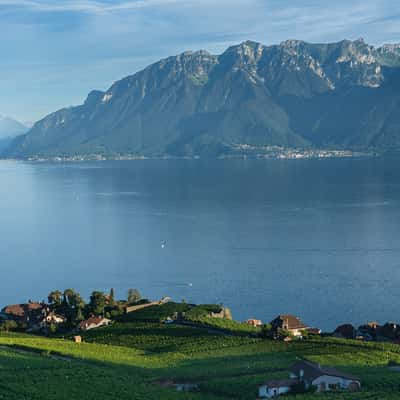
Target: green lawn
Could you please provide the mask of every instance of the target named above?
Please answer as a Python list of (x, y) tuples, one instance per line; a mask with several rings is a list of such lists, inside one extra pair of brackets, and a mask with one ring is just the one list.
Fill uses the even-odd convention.
[[(150, 323), (120, 323), (113, 326), (90, 332), (84, 337), (85, 343), (75, 344), (70, 340), (52, 339), (20, 334), (0, 334), (0, 399), (121, 399), (256, 399), (257, 384), (268, 378), (286, 377), (288, 367), (299, 357), (304, 357), (351, 372), (362, 379), (363, 389), (360, 393), (339, 393), (328, 395), (307, 395), (294, 397), (298, 399), (327, 398), (344, 399), (400, 399), (400, 373), (388, 370), (387, 364), (389, 360), (400, 362), (400, 347), (388, 344), (371, 344), (327, 338), (287, 344), (250, 338), (216, 335), (200, 329)], [(201, 391), (192, 394), (180, 393), (160, 387), (156, 382), (165, 378), (198, 383)], [(62, 360), (53, 358), (61, 355), (67, 358)]]
[[(389, 344), (366, 343), (328, 338), (320, 338), (288, 343), (270, 341), (242, 335), (244, 331), (234, 323), (224, 325), (224, 329), (231, 327), (232, 334), (226, 335), (209, 328), (215, 321), (206, 321), (202, 328), (163, 324), (159, 322), (172, 309), (170, 305), (135, 313), (106, 328), (91, 331), (83, 335), (84, 343), (75, 345), (70, 339), (48, 338), (23, 334), (0, 334), (0, 399), (38, 399), (42, 400), (75, 399), (189, 399), (222, 400), (226, 399), (255, 400), (258, 384), (266, 379), (287, 377), (287, 370), (297, 359), (303, 357), (323, 364), (337, 367), (360, 377), (363, 385), (361, 393), (340, 393), (321, 395), (307, 395), (291, 397), (297, 399), (343, 399), (378, 400), (400, 399), (400, 372), (391, 371), (388, 367), (389, 361), (400, 363), (400, 346)], [(196, 393), (179, 393), (171, 389), (162, 388), (157, 382), (166, 378), (181, 382), (198, 383), (200, 390)]]

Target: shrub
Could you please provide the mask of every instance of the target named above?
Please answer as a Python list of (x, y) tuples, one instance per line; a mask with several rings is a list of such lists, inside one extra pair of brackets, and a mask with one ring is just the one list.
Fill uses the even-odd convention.
[(6, 332), (15, 330), (18, 328), (18, 324), (13, 320), (7, 320), (0, 324), (0, 330)]

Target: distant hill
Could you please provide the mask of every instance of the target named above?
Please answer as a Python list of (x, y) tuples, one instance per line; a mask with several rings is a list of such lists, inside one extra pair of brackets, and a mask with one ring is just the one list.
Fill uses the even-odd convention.
[(0, 114), (0, 152), (5, 150), (6, 147), (11, 143), (13, 139), (19, 135), (26, 133), (29, 129), (28, 127), (21, 123), (9, 117), (1, 116)]
[(7, 154), (13, 157), (102, 154), (106, 155), (187, 156), (216, 156), (231, 153), (238, 148), (269, 146), (387, 151), (400, 149), (400, 45), (387, 45), (376, 48), (360, 40), (326, 44), (312, 44), (296, 40), (288, 40), (278, 45), (268, 46), (249, 41), (230, 47), (220, 55), (212, 55), (205, 51), (188, 52), (162, 60), (133, 75), (116, 82), (106, 92), (91, 91), (83, 105), (62, 109), (37, 122), (27, 134), (14, 140)]

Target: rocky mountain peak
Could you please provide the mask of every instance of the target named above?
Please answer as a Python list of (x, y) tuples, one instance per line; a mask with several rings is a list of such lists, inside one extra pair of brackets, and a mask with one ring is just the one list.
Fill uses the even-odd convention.
[(377, 63), (375, 55), (375, 47), (368, 45), (362, 38), (354, 41), (343, 41), (340, 54), (336, 61), (338, 63), (347, 62), (351, 62), (368, 64), (372, 64)]
[(257, 63), (260, 59), (266, 47), (260, 43), (248, 40), (237, 45), (229, 47), (222, 55), (222, 57), (228, 56), (229, 58), (234, 59), (237, 64), (253, 64)]
[[(14, 156), (42, 154), (54, 154), (58, 151), (94, 153), (98, 151), (149, 155), (172, 154), (182, 155), (224, 151), (229, 147), (243, 144), (289, 146), (345, 146), (357, 145), (362, 148), (379, 145), (385, 146), (400, 145), (400, 136), (398, 132), (398, 88), (396, 82), (400, 81), (400, 45), (386, 45), (376, 49), (362, 39), (323, 44), (313, 44), (298, 40), (287, 40), (278, 45), (265, 46), (258, 42), (246, 41), (230, 47), (220, 55), (213, 55), (203, 50), (194, 52), (189, 51), (161, 60), (134, 74), (114, 83), (107, 91), (92, 91), (82, 106), (59, 110), (38, 122), (27, 135), (14, 143), (9, 153)], [(392, 100), (387, 101), (386, 91), (392, 93)], [(371, 128), (367, 137), (365, 132), (366, 126)]]
[(384, 51), (391, 52), (399, 52), (400, 50), (400, 43), (393, 43), (389, 44), (385, 44), (381, 47)]
[(376, 49), (376, 53), (380, 63), (382, 65), (390, 67), (399, 67), (400, 65), (400, 44), (394, 43), (390, 43), (392, 44), (385, 44), (382, 46)]
[(90, 92), (87, 97), (84, 104), (89, 106), (97, 103), (102, 100), (105, 94), (103, 91), (95, 90), (94, 90)]
[(294, 54), (304, 49), (304, 47), (305, 41), (290, 39), (282, 42), (281, 42), (279, 46), (284, 50), (290, 53)]

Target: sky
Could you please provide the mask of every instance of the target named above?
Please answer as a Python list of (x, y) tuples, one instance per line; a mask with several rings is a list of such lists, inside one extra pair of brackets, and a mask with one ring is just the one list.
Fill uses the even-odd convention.
[(33, 122), (62, 107), (81, 104), (92, 89), (105, 90), (115, 81), (133, 73), (162, 58), (189, 50), (204, 49), (217, 54), (223, 52), (228, 46), (247, 40), (254, 40), (268, 45), (275, 44), (287, 39), (300, 39), (313, 42), (329, 42), (363, 37), (369, 44), (400, 43), (400, 0), (119, 0), (0, 0), (0, 94), (0, 114), (11, 116), (23, 122)]

